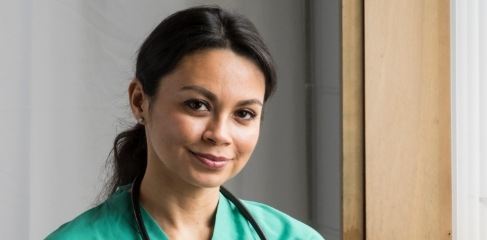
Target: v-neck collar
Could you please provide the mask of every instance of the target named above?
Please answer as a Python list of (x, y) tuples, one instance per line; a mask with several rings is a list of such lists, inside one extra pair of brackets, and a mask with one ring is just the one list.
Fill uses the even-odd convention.
[(258, 239), (258, 237), (252, 229), (251, 224), (243, 216), (234, 204), (220, 193), (219, 204), (217, 210), (215, 222), (213, 231), (212, 240), (229, 239)]
[(167, 240), (169, 239), (165, 233), (160, 227), (155, 220), (150, 214), (150, 213), (143, 208), (141, 204), (140, 206), (142, 218), (148, 235), (150, 239), (156, 239)]
[[(254, 236), (254, 234), (250, 231), (249, 224), (239, 213), (237, 208), (227, 199), (220, 193), (215, 217), (215, 221), (211, 239), (213, 240), (226, 239), (236, 239), (243, 238), (243, 236)], [(141, 205), (140, 207), (143, 220), (150, 239), (161, 239), (168, 240), (169, 238), (163, 230), (157, 223), (153, 217)]]

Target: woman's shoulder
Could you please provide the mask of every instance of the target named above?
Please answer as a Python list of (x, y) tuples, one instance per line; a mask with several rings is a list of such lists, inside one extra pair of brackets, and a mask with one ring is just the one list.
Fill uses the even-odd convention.
[[(62, 225), (45, 238), (48, 240), (69, 239), (121, 239), (122, 233), (127, 233), (127, 231), (132, 230), (129, 226), (130, 216), (126, 216), (128, 211), (125, 209), (129, 207), (129, 196), (126, 190), (124, 189), (116, 192), (106, 200), (97, 206), (90, 209), (82, 213), (70, 221)], [(125, 236), (131, 236), (131, 234), (125, 234)]]
[(311, 227), (304, 223), (292, 217), (287, 214), (268, 205), (254, 201), (242, 200), (246, 207), (259, 224), (268, 235), (276, 237), (276, 239), (324, 239), (318, 232)]

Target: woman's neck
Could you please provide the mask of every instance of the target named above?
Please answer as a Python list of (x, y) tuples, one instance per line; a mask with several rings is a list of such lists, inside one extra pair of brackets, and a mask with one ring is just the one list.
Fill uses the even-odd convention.
[(192, 185), (175, 176), (170, 176), (170, 174), (161, 174), (152, 167), (148, 166), (140, 187), (140, 201), (143, 206), (157, 222), (170, 239), (195, 239), (195, 235), (199, 240), (204, 236), (209, 236), (204, 238), (209, 239), (212, 233), (219, 196), (219, 188), (201, 188)]

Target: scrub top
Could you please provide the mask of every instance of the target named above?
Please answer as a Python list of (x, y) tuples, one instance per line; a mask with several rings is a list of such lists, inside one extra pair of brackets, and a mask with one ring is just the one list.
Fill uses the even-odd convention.
[[(132, 211), (132, 207), (130, 197), (130, 184), (120, 188), (104, 202), (97, 206), (83, 213), (71, 221), (62, 225), (45, 239), (49, 240), (68, 239), (72, 240), (81, 239), (112, 239), (127, 240), (142, 239), (138, 233)], [(299, 221), (267, 205), (250, 201), (242, 201), (262, 229), (268, 239), (324, 239), (320, 234), (310, 227)], [(227, 240), (232, 239), (259, 239), (252, 226), (239, 211), (234, 204), (220, 193), (213, 232), (212, 239), (223, 239)], [(150, 239), (169, 239), (164, 232), (146, 210), (141, 206), (141, 214)]]

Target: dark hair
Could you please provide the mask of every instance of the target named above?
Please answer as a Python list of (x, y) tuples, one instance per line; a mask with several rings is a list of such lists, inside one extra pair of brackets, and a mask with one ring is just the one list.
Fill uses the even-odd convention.
[[(161, 22), (146, 39), (139, 50), (137, 59), (135, 76), (143, 86), (144, 93), (152, 99), (155, 95), (162, 77), (174, 70), (183, 57), (199, 50), (215, 48), (230, 49), (240, 55), (247, 57), (257, 65), (265, 76), (265, 90), (264, 101), (266, 101), (275, 88), (276, 78), (273, 61), (270, 54), (261, 37), (253, 24), (244, 16), (226, 11), (216, 6), (202, 6), (187, 9), (174, 13)], [(111, 164), (113, 174), (109, 180), (106, 189), (108, 194), (115, 192), (117, 187), (131, 183), (135, 177), (144, 175), (147, 163), (147, 151), (145, 131), (143, 125), (137, 124), (135, 126), (121, 133), (115, 138), (112, 153), (113, 157)]]

